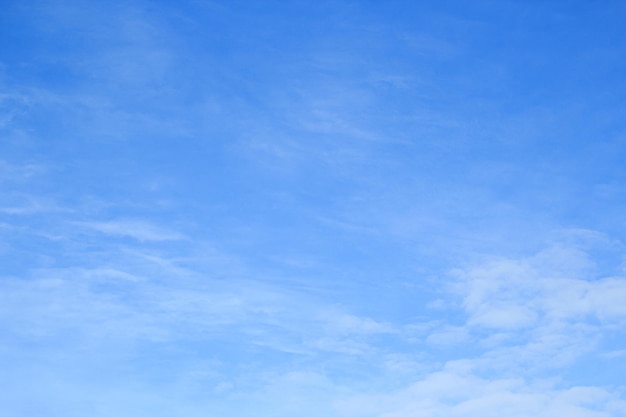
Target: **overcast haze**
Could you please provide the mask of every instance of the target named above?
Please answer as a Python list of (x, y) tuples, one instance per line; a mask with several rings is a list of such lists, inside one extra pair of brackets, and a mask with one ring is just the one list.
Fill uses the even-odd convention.
[(346, 0), (21, 1), (3, 0), (0, 13), (0, 417), (211, 417), (618, 417), (626, 415), (626, 9), (623, 1), (456, 1)]

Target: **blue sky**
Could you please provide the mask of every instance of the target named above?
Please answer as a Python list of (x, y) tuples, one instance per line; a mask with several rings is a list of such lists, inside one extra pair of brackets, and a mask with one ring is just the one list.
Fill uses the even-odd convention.
[(0, 30), (0, 416), (95, 417), (105, 416), (364, 417), (609, 417), (626, 415), (626, 226), (626, 7), (619, 1), (241, 1), (8, 1), (1, 2)]

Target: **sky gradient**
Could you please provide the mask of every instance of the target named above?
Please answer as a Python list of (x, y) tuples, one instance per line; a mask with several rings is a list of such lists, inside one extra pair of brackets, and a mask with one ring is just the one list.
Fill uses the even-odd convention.
[(0, 417), (210, 417), (618, 417), (626, 415), (626, 86), (626, 7), (622, 1), (532, 1), (212, 0), (98, 2), (86, 0), (4, 1), (0, 15)]

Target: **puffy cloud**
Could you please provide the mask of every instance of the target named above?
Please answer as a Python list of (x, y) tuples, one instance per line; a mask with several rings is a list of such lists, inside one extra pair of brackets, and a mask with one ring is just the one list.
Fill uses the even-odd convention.
[(530, 382), (520, 378), (482, 378), (473, 373), (471, 361), (455, 361), (447, 363), (442, 370), (426, 375), (420, 380), (403, 389), (382, 394), (366, 394), (340, 400), (335, 403), (338, 413), (343, 416), (421, 417), (526, 417), (530, 415), (542, 417), (550, 417), (563, 415), (581, 417), (608, 417), (618, 415), (626, 411), (626, 402), (620, 400), (617, 394), (601, 388), (593, 387), (558, 387), (552, 381), (542, 380)]
[(589, 318), (611, 321), (626, 319), (626, 277), (599, 277), (590, 264), (590, 255), (577, 249), (559, 247), (546, 250), (534, 256), (522, 259), (497, 259), (463, 270), (457, 270), (456, 274), (460, 278), (455, 289), (462, 299), (462, 306), (468, 317), (468, 325), (498, 329), (518, 329), (531, 326), (538, 321), (542, 323), (558, 321), (579, 321)]

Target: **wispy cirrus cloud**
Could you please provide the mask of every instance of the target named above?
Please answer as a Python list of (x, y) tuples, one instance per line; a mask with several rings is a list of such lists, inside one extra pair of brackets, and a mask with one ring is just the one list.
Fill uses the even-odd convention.
[(185, 239), (184, 235), (178, 232), (169, 230), (146, 221), (142, 220), (118, 220), (114, 221), (99, 221), (73, 222), (73, 224), (86, 229), (95, 231), (106, 235), (122, 237), (127, 237), (135, 239), (139, 241), (153, 242)]

